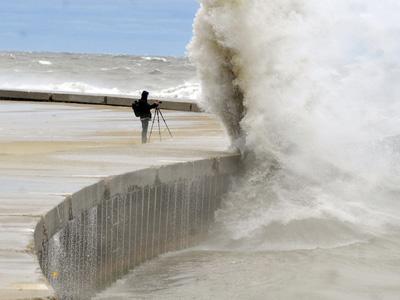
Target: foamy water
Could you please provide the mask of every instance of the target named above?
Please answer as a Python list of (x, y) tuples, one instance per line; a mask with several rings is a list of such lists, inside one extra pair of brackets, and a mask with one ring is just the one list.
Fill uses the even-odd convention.
[(48, 53), (0, 52), (0, 89), (38, 90), (68, 92), (109, 94), (138, 96), (143, 89), (149, 90), (152, 96), (159, 97), (181, 99), (197, 99), (200, 92), (200, 87), (196, 77), (194, 66), (186, 58), (164, 57), (156, 57), (121, 55), (94, 55), (88, 54)]
[(194, 27), (195, 36), (189, 48), (191, 57), (196, 64), (201, 81), (203, 106), (222, 119), (231, 137), (232, 144), (242, 152), (244, 160), (243, 172), (234, 180), (232, 190), (225, 198), (209, 240), (199, 247), (183, 252), (164, 256), (138, 268), (96, 299), (358, 299), (399, 299), (400, 291), (400, 101), (399, 21), (400, 5), (397, 1), (351, 0), (251, 0), (202, 0)]
[(356, 1), (271, 1), (204, 1), (196, 22), (196, 36), (191, 46), (192, 56), (197, 63), (203, 86), (204, 102), (225, 121), (234, 143), (246, 157), (246, 170), (226, 199), (225, 208), (217, 214), (221, 235), (239, 248), (258, 249), (292, 249), (333, 247), (359, 242), (399, 227), (399, 183), (400, 91), (397, 83), (400, 79), (400, 62), (398, 56), (400, 27), (394, 15), (400, 11), (398, 2)]

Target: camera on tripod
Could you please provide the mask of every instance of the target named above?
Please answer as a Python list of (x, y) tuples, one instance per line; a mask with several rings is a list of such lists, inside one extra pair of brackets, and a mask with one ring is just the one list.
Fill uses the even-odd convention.
[[(149, 140), (150, 142), (154, 126), (155, 121), (157, 118), (159, 137), (161, 142), (162, 139), (161, 130), (160, 119), (160, 115), (166, 127), (171, 138), (173, 137), (172, 133), (171, 132), (163, 115), (159, 106), (158, 105), (155, 109), (155, 114), (153, 118), (150, 132), (149, 136)], [(162, 102), (163, 101), (158, 101), (158, 104), (161, 104)]]

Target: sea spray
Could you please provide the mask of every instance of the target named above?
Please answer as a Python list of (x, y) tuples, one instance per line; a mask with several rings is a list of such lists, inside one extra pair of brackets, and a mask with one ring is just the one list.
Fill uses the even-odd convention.
[(190, 54), (197, 67), (202, 84), (202, 102), (204, 107), (220, 116), (225, 125), (234, 145), (246, 156), (244, 172), (234, 185), (232, 192), (226, 197), (223, 208), (217, 215), (217, 240), (222, 240), (225, 246), (252, 249), (290, 249), (338, 246), (363, 240), (398, 225), (399, 195), (400, 101), (400, 55), (400, 26), (396, 17), (400, 12), (400, 5), (397, 1), (311, 0), (260, 0), (244, 1), (203, 0), (194, 25), (195, 36), (189, 48)]

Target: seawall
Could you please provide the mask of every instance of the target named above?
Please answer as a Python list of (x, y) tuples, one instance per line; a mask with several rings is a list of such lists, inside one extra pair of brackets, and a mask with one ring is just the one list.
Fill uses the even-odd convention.
[(220, 206), (222, 197), (229, 187), (230, 177), (238, 172), (240, 160), (238, 154), (222, 157), (147, 169), (112, 177), (85, 188), (69, 197), (42, 217), (34, 232), (35, 247), (42, 271), (58, 295), (61, 299), (87, 299), (119, 278), (138, 265), (163, 253), (179, 250), (195, 245), (204, 239), (214, 218), (214, 213)]
[[(134, 99), (132, 96), (119, 96), (111, 95), (91, 94), (69, 93), (42, 91), (11, 90), (0, 90), (0, 100), (19, 101), (32, 101), (51, 102), (74, 103), (85, 104), (102, 105), (121, 106), (130, 107)], [(156, 100), (162, 100), (163, 102), (160, 107), (161, 109), (172, 110), (192, 112), (200, 112), (201, 110), (199, 106), (192, 100), (188, 100), (164, 99), (159, 98), (157, 99), (149, 99), (149, 103), (152, 103)]]

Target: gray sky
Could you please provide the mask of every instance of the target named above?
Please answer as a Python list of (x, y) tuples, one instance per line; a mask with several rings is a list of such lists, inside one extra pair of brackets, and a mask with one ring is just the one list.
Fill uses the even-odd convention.
[(192, 35), (192, 22), (199, 5), (196, 0), (13, 0), (11, 1), (2, 1), (0, 13), (1, 22), (0, 31), (0, 50), (13, 51), (83, 52), (88, 53), (102, 53), (152, 55), (165, 55), (182, 56), (185, 52), (185, 47)]

